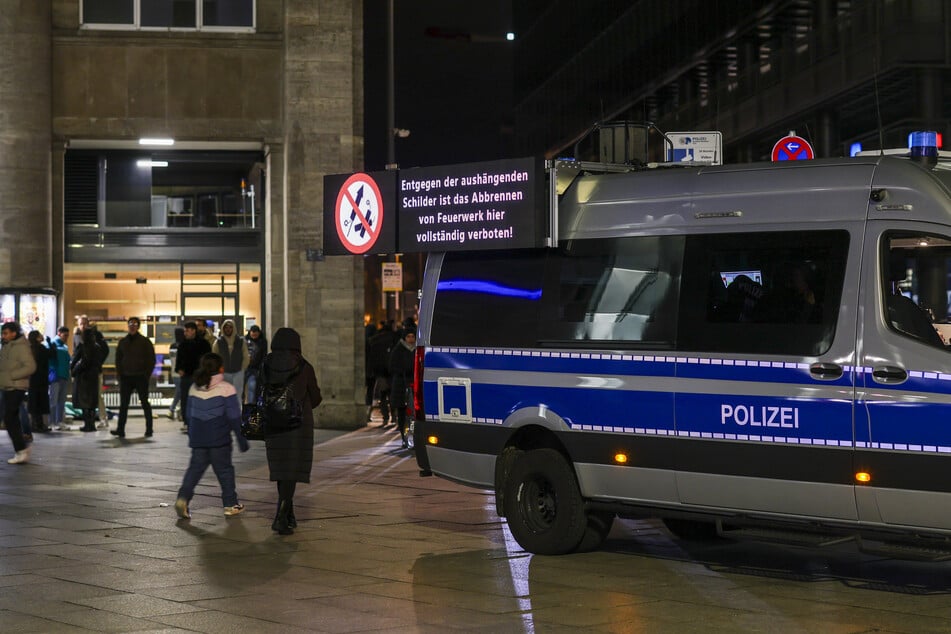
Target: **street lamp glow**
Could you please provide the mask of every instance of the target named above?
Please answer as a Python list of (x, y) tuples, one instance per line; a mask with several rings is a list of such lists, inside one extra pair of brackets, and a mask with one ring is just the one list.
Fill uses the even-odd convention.
[(514, 41), (515, 39), (515, 33), (510, 31), (506, 33), (506, 40), (510, 41)]

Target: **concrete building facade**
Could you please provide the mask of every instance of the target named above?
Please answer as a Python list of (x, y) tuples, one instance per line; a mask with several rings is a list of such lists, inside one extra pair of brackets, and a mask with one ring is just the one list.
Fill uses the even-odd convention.
[[(85, 23), (81, 0), (0, 1), (0, 170), (0, 286), (64, 288), (64, 268), (79, 260), (93, 267), (120, 261), (229, 262), (229, 252), (261, 264), (261, 313), (256, 319), (269, 335), (285, 324), (301, 332), (304, 356), (315, 365), (325, 400), (317, 414), (321, 427), (353, 427), (364, 424), (363, 271), (361, 259), (314, 257), (322, 242), (322, 187), (324, 174), (357, 171), (363, 164), (362, 3), (336, 0), (257, 0), (244, 4), (253, 10), (253, 26), (240, 30), (190, 28), (92, 27)], [(203, 228), (125, 227), (114, 229), (93, 223), (72, 223), (66, 157), (73, 148), (130, 148), (142, 137), (173, 137), (177, 146), (215, 152), (232, 147), (259, 151), (263, 191), (258, 192), (259, 222), (246, 229), (230, 231)], [(139, 20), (139, 0), (128, 0)], [(60, 323), (70, 322), (60, 303)]]

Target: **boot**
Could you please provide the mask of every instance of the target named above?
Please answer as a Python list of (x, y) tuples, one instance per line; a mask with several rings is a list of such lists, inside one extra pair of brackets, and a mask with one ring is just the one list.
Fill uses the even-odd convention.
[(293, 534), (293, 530), (289, 525), (288, 519), (289, 505), (287, 500), (280, 500), (277, 513), (272, 525), (272, 530), (277, 532), (281, 535), (289, 535)]
[(297, 529), (297, 521), (294, 513), (293, 500), (288, 500), (287, 504), (288, 508), (287, 519), (287, 524), (288, 528), (293, 529)]

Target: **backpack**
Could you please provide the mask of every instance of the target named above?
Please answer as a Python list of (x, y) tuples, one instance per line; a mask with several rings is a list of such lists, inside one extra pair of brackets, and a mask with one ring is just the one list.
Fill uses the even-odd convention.
[(303, 410), (301, 403), (295, 398), (293, 384), (297, 371), (281, 384), (264, 383), (261, 389), (258, 402), (258, 407), (263, 413), (268, 434), (285, 432), (298, 428), (302, 424)]

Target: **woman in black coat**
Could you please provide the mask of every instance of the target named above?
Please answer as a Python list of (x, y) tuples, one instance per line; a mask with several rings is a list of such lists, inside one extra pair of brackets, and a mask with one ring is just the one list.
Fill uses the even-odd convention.
[(278, 510), (271, 528), (282, 535), (292, 534), (297, 524), (293, 508), (293, 498), (298, 482), (309, 483), (313, 459), (314, 431), (313, 409), (317, 407), (322, 399), (314, 368), (302, 357), (300, 336), (294, 329), (280, 327), (271, 341), (271, 353), (267, 355), (262, 363), (260, 379), (261, 385), (283, 385), (289, 382), (293, 384), (294, 397), (302, 406), (302, 424), (296, 429), (266, 437), (265, 445), (271, 481), (276, 481), (278, 490)]
[(86, 328), (82, 332), (79, 344), (76, 347), (70, 365), (70, 373), (74, 380), (74, 407), (81, 407), (84, 424), (82, 431), (87, 432), (95, 432), (96, 409), (99, 403), (100, 383), (100, 375), (108, 350), (104, 341), (99, 341), (101, 335), (97, 337), (98, 333), (94, 328)]
[(27, 403), (31, 421), (32, 431), (37, 432), (46, 432), (50, 430), (44, 420), (44, 416), (48, 416), (50, 412), (49, 393), (49, 385), (50, 357), (56, 353), (43, 344), (43, 335), (37, 330), (29, 332), (28, 339), (36, 364), (36, 371), (30, 376)]

